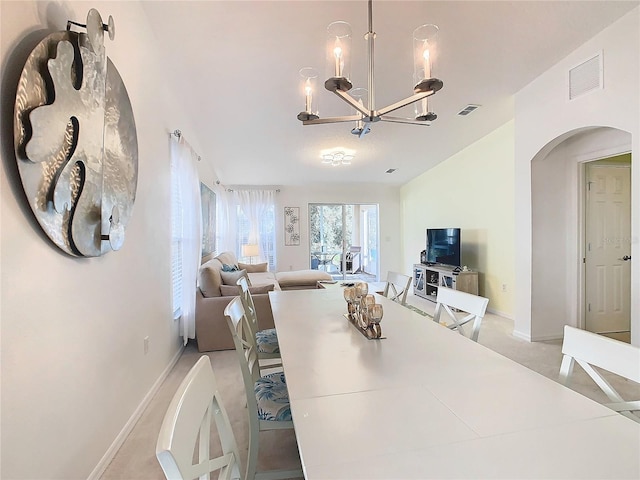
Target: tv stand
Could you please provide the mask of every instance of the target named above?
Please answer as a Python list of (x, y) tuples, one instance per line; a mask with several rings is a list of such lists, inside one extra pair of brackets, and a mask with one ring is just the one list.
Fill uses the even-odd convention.
[(413, 273), (413, 282), (414, 294), (431, 301), (436, 302), (438, 288), (446, 287), (476, 295), (478, 295), (478, 273), (473, 271), (464, 271), (457, 267), (437, 264), (433, 265), (418, 264), (414, 264)]

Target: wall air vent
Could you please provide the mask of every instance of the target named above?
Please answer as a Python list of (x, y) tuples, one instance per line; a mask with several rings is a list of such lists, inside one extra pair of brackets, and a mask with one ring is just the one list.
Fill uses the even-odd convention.
[(396, 171), (398, 169), (392, 168), (388, 169), (385, 172), (385, 173), (390, 174)]
[(457, 115), (464, 116), (468, 115), (469, 114), (481, 106), (479, 105), (473, 104), (469, 104), (457, 113)]
[(574, 67), (569, 70), (569, 99), (571, 100), (586, 93), (603, 88), (603, 75), (602, 52)]

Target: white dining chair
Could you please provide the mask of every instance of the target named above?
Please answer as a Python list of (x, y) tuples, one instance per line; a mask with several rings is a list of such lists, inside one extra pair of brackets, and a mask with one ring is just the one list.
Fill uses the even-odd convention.
[[(160, 429), (156, 446), (156, 456), (168, 480), (191, 480), (197, 478), (209, 478), (209, 473), (219, 471), (218, 479), (240, 479), (239, 457), (236, 441), (225, 409), (219, 394), (215, 377), (208, 356), (202, 356), (187, 374), (171, 400)], [(217, 430), (222, 449), (222, 455), (212, 458), (210, 454), (210, 441), (213, 424)], [(197, 449), (197, 463), (192, 462)]]
[[(481, 324), (489, 301), (487, 298), (452, 289), (445, 287), (439, 287), (437, 292), (436, 303), (433, 320), (436, 322), (444, 325), (451, 330), (456, 330), (461, 334), (467, 336), (466, 332), (462, 327), (468, 323), (472, 322), (471, 332), (468, 335), (471, 340), (477, 342)], [(445, 319), (442, 315), (443, 311), (447, 314)]]
[(246, 336), (252, 336), (255, 340), (261, 368), (276, 368), (282, 366), (279, 346), (278, 342), (276, 329), (274, 328), (259, 330), (258, 323), (257, 313), (246, 277), (243, 276), (238, 279), (237, 283), (241, 300), (247, 320), (248, 329), (242, 332), (243, 337), (246, 341)]
[(299, 478), (303, 477), (302, 469), (257, 471), (257, 465), (260, 437), (260, 432), (293, 428), (289, 399), (284, 373), (279, 372), (261, 376), (257, 351), (256, 343), (249, 338), (243, 340), (239, 334), (242, 330), (240, 325), (248, 322), (240, 297), (235, 297), (225, 308), (224, 314), (231, 332), (240, 366), (245, 389), (249, 419), (249, 438), (245, 480), (262, 479), (280, 479)]
[(388, 271), (387, 278), (383, 294), (384, 296), (402, 305), (406, 305), (406, 298), (412, 281), (412, 277), (392, 271)]
[(613, 387), (594, 367), (600, 368), (640, 384), (640, 348), (617, 340), (573, 327), (565, 325), (562, 349), (563, 357), (559, 374), (559, 382), (568, 387), (576, 361), (588, 375), (600, 388), (613, 403), (604, 404), (612, 409), (633, 420), (640, 423), (640, 400), (632, 401), (625, 401)]

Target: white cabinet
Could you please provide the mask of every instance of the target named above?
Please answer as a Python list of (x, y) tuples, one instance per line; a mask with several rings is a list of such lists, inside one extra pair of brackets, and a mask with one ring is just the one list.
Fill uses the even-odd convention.
[(414, 294), (424, 298), (435, 302), (438, 288), (446, 287), (477, 295), (478, 295), (478, 273), (471, 271), (463, 271), (458, 267), (439, 265), (430, 266), (422, 264), (414, 264), (413, 271), (413, 282)]

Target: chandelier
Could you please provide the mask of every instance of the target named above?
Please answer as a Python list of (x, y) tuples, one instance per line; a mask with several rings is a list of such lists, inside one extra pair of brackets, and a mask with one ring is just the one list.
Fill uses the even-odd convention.
[[(312, 67), (306, 67), (300, 70), (303, 81), (303, 91), (305, 99), (305, 110), (299, 113), (297, 117), (304, 125), (311, 125), (354, 121), (356, 125), (351, 132), (361, 137), (370, 131), (370, 124), (380, 121), (418, 125), (429, 125), (438, 116), (429, 110), (428, 97), (434, 94), (443, 87), (443, 82), (431, 76), (438, 26), (430, 24), (422, 25), (413, 31), (414, 59), (414, 85), (413, 95), (388, 106), (378, 109), (375, 104), (374, 47), (376, 34), (373, 30), (372, 9), (372, 0), (368, 0), (368, 31), (365, 36), (368, 47), (368, 89), (353, 89), (366, 91), (367, 101), (366, 107), (362, 98), (349, 93), (353, 86), (349, 78), (351, 35), (351, 28), (348, 23), (340, 21), (331, 23), (327, 28), (328, 52), (328, 62), (331, 68), (331, 77), (325, 81), (325, 88), (336, 95), (351, 106), (353, 110), (353, 115), (320, 118), (315, 94), (318, 72)], [(404, 118), (387, 115), (410, 104), (415, 104), (415, 118)]]

